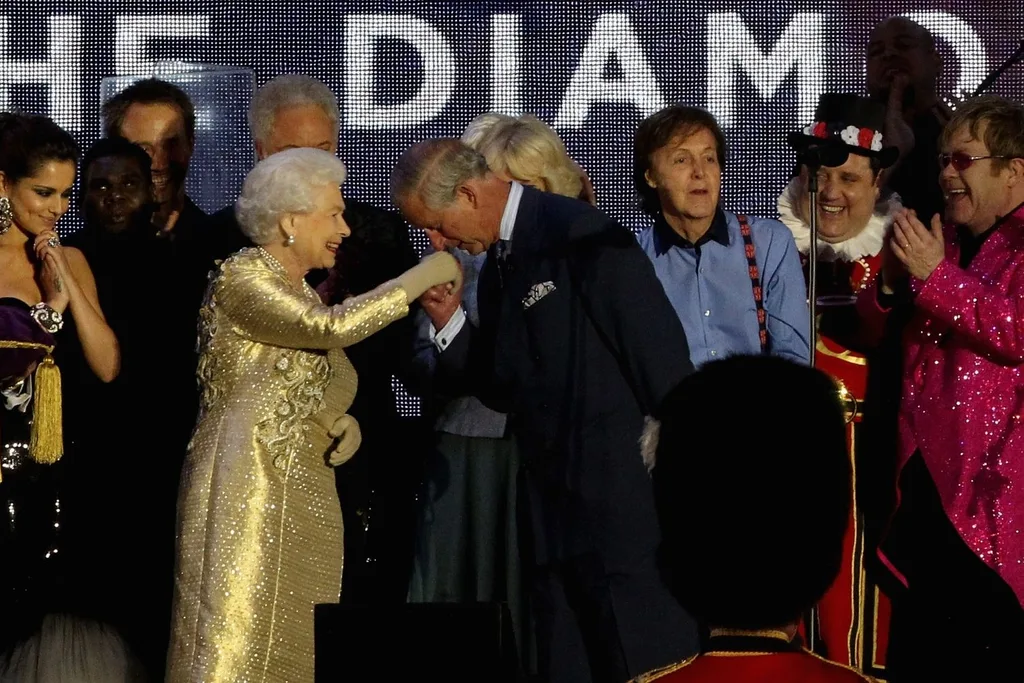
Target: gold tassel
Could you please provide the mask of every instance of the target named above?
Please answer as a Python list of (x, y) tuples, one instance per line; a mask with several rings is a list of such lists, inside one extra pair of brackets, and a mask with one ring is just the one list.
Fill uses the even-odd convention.
[(55, 364), (51, 355), (47, 353), (46, 357), (41, 361), (35, 372), (35, 382), (33, 404), (33, 416), (31, 434), (30, 455), (35, 461), (45, 464), (53, 464), (61, 458), (64, 450), (62, 428), (62, 394), (60, 370)]

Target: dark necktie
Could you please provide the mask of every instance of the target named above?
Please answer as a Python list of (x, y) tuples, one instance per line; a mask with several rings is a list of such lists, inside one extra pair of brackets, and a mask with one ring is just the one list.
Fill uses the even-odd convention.
[(497, 271), (499, 287), (503, 287), (506, 281), (509, 270), (509, 256), (511, 244), (508, 240), (499, 240), (489, 249), (488, 260), (493, 259)]
[(502, 290), (505, 277), (504, 270), (505, 266), (500, 263), (507, 257), (504, 253), (499, 257), (498, 243), (494, 243), (488, 250), (486, 259), (480, 273), (477, 284), (477, 302), (480, 332), (487, 346), (492, 347), (496, 340), (497, 323), (500, 313), (502, 302)]
[(508, 240), (500, 239), (493, 246), (495, 257), (498, 259), (499, 265), (504, 265), (510, 252), (510, 243)]

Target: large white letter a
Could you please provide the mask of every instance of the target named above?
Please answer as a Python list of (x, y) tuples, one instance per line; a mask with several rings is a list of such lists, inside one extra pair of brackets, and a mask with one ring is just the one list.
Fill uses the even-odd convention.
[[(633, 103), (645, 118), (664, 106), (661, 91), (627, 15), (617, 13), (600, 15), (583, 51), (579, 65), (572, 77), (555, 122), (555, 127), (580, 127), (587, 116), (593, 102), (601, 101)], [(611, 55), (617, 56), (624, 77), (608, 81), (602, 75)]]

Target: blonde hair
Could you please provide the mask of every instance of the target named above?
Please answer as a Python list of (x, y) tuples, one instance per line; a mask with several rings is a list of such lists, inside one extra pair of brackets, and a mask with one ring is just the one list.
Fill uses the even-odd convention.
[(492, 131), (496, 125), (510, 122), (516, 120), (514, 117), (507, 115), (494, 112), (488, 112), (479, 115), (472, 120), (467, 126), (461, 137), (461, 141), (471, 148), (479, 151), (479, 145)]
[(523, 183), (535, 186), (544, 191), (575, 198), (579, 197), (583, 187), (580, 169), (568, 155), (563, 142), (549, 126), (535, 116), (525, 115), (514, 119), (493, 121), (486, 133), (479, 140), (476, 147), (486, 160), (491, 170)]

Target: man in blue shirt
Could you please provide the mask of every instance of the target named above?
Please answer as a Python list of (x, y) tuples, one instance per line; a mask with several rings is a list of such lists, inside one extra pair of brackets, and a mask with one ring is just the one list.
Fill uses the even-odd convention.
[(719, 205), (725, 138), (713, 116), (700, 108), (673, 105), (643, 120), (636, 134), (634, 148), (634, 181), (644, 209), (656, 222), (637, 238), (653, 263), (658, 277), (685, 330), (693, 366), (730, 355), (768, 353), (808, 364), (810, 356), (809, 316), (805, 281), (794, 240), (789, 230), (777, 220), (740, 216), (724, 211)]

